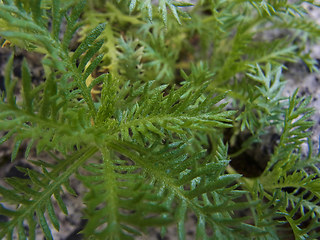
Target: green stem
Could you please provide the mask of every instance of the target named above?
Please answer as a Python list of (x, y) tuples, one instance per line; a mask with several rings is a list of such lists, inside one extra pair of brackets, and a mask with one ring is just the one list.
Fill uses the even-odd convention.
[(104, 146), (100, 148), (100, 150), (102, 154), (103, 159), (104, 179), (105, 189), (107, 189), (106, 198), (105, 200), (108, 205), (108, 214), (107, 216), (108, 228), (112, 229), (114, 237), (119, 236), (120, 236), (120, 229), (118, 217), (119, 213), (118, 212), (119, 205), (118, 207), (119, 198), (118, 200), (117, 186), (118, 184), (114, 170), (111, 154), (108, 148)]

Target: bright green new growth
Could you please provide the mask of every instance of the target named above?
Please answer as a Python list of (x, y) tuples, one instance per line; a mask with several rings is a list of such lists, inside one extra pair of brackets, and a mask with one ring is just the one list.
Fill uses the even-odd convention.
[[(320, 27), (307, 18), (300, 1), (291, 4), (287, 1), (201, 0), (187, 11), (182, 8), (190, 4), (171, 0), (147, 1), (62, 1), (22, 1), (2, 0), (0, 4), (0, 36), (11, 43), (13, 53), (7, 63), (5, 71), (5, 92), (1, 93), (0, 106), (0, 130), (5, 133), (0, 139), (0, 144), (13, 138), (12, 161), (16, 158), (21, 144), (26, 143), (26, 159), (34, 146), (38, 154), (46, 151), (52, 159), (29, 160), (35, 167), (31, 169), (19, 168), (28, 178), (6, 178), (6, 184), (0, 187), (0, 214), (9, 217), (9, 222), (0, 222), (0, 239), (35, 239), (36, 227), (41, 226), (46, 239), (53, 239), (52, 230), (60, 225), (56, 211), (69, 212), (61, 196), (67, 192), (78, 197), (68, 180), (74, 175), (89, 189), (83, 198), (86, 207), (83, 211), (83, 217), (88, 220), (83, 232), (85, 239), (133, 239), (151, 227), (159, 227), (163, 236), (172, 224), (176, 224), (179, 239), (186, 239), (185, 223), (190, 212), (196, 216), (196, 239), (283, 239), (291, 234), (297, 239), (316, 239), (320, 237), (320, 184), (318, 164), (320, 154), (314, 155), (309, 141), (310, 152), (306, 159), (301, 156), (301, 144), (306, 142), (310, 134), (307, 130), (314, 124), (309, 120), (314, 110), (307, 107), (310, 99), (297, 98), (297, 91), (288, 99), (281, 96), (284, 82), (281, 76), (283, 63), (302, 59), (311, 70), (316, 70), (315, 63), (304, 49), (307, 42), (319, 40)], [(262, 174), (255, 178), (245, 178), (229, 165), (232, 157), (240, 154), (260, 140), (272, 128), (281, 136)], [(27, 59), (22, 62), (22, 79), (13, 78), (14, 49), (19, 48), (43, 54), (44, 81), (37, 85), (33, 83)], [(251, 136), (240, 147), (238, 152), (230, 154), (224, 134), (226, 128), (233, 128), (230, 143), (242, 132), (250, 132)], [(285, 37), (266, 40), (263, 36), (264, 31), (288, 30)], [(80, 42), (74, 51), (69, 49), (76, 33), (80, 35)], [(53, 208), (56, 202), (60, 209)]]

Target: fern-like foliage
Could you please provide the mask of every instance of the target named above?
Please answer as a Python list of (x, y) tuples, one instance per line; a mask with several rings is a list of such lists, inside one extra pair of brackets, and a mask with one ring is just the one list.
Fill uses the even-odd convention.
[[(30, 25), (30, 28), (24, 28), (22, 34), (20, 28), (16, 30), (6, 31), (1, 32), (2, 36), (14, 43), (17, 39), (25, 41), (29, 46), (33, 45), (33, 47), (36, 51), (45, 52), (46, 56), (43, 60), (43, 65), (48, 66), (45, 70), (46, 81), (38, 86), (32, 86), (31, 79), (27, 62), (24, 62), (22, 68), (22, 91), (23, 99), (22, 103), (17, 104), (14, 94), (15, 82), (12, 78), (12, 72), (13, 54), (8, 63), (5, 78), (5, 85), (7, 90), (5, 99), (0, 108), (4, 118), (2, 119), (15, 119), (15, 121), (6, 121), (1, 124), (2, 129), (11, 129), (11, 136), (14, 132), (23, 131), (23, 138), (31, 138), (38, 141), (39, 151), (43, 150), (42, 146), (46, 146), (46, 149), (51, 150), (50, 141), (54, 147), (61, 143), (61, 150), (65, 152), (74, 145), (68, 145), (68, 138), (73, 138), (75, 134), (80, 134), (80, 129), (85, 129), (89, 127), (88, 120), (96, 114), (96, 109), (90, 94), (90, 88), (86, 86), (85, 81), (101, 60), (101, 56), (95, 57), (94, 55), (101, 46), (101, 42), (94, 42), (103, 29), (103, 25), (98, 26), (95, 30), (93, 30), (71, 56), (69, 56), (68, 47), (73, 34), (79, 26), (77, 23), (77, 19), (84, 7), (83, 2), (75, 7), (68, 18), (68, 23), (62, 40), (59, 40), (59, 28), (63, 13), (56, 1), (53, 6), (52, 10), (53, 20), (51, 33), (43, 25), (42, 27), (32, 20), (32, 17), (10, 1), (5, 5), (1, 5), (1, 8), (7, 10), (5, 18), (12, 27), (14, 29), (22, 24)], [(82, 101), (73, 101), (77, 97), (82, 97), (90, 114), (86, 116)], [(65, 140), (61, 139), (55, 142), (55, 134), (60, 134), (65, 136)], [(80, 136), (81, 141), (86, 141), (86, 135), (83, 131), (83, 136)], [(7, 17), (8, 10), (11, 10), (11, 15)], [(82, 54), (78, 67), (76, 64)], [(87, 68), (86, 65), (92, 59), (91, 63)], [(38, 27), (39, 31), (33, 32)], [(17, 11), (20, 15), (16, 16)]]
[[(196, 215), (198, 219), (197, 232), (198, 237), (204, 239), (209, 237), (206, 233), (206, 226), (209, 225), (215, 231), (214, 236), (228, 236), (234, 238), (230, 232), (237, 231), (244, 236), (259, 234), (264, 233), (260, 229), (240, 222), (240, 219), (232, 218), (234, 210), (245, 208), (255, 203), (237, 203), (232, 200), (238, 198), (245, 192), (237, 190), (237, 185), (231, 184), (238, 179), (241, 175), (233, 174), (221, 175), (224, 171), (229, 161), (227, 158), (227, 147), (220, 143), (216, 157), (206, 156), (205, 152), (194, 153), (192, 157), (184, 151), (188, 143), (176, 142), (165, 145), (159, 149), (159, 145), (153, 145), (146, 149), (140, 147), (140, 146), (126, 142), (113, 142), (108, 145), (115, 151), (119, 152), (135, 162), (135, 165), (131, 165), (122, 160), (112, 168), (120, 174), (116, 179), (121, 179), (117, 188), (113, 190), (120, 195), (113, 201), (119, 205), (116, 209), (127, 210), (132, 210), (121, 214), (120, 218), (125, 224), (135, 225), (141, 222), (143, 227), (159, 222), (165, 226), (176, 218), (177, 220), (179, 235), (182, 240), (185, 236), (185, 229), (184, 222), (188, 210), (192, 210)], [(131, 174), (127, 174), (138, 170), (143, 179), (134, 179), (138, 182), (132, 182)], [(126, 195), (128, 189), (133, 187), (135, 190), (135, 195)], [(110, 214), (110, 210), (113, 206), (106, 203), (106, 207), (105, 212)], [(127, 206), (134, 206), (127, 201), (131, 201), (138, 205), (132, 209), (127, 209)], [(143, 208), (138, 204), (148, 205), (148, 208)], [(123, 225), (124, 230), (129, 231), (130, 227), (124, 227)], [(170, 211), (173, 207), (177, 210)], [(96, 197), (90, 200), (96, 201)], [(149, 210), (145, 212), (139, 209)], [(160, 191), (153, 191), (156, 189), (160, 189)], [(160, 212), (159, 208), (164, 208)], [(93, 196), (99, 196), (98, 193)], [(126, 174), (122, 175), (125, 170)]]
[[(252, 132), (256, 132), (269, 126), (276, 125), (280, 121), (283, 104), (281, 94), (284, 82), (280, 80), (282, 69), (281, 71), (281, 66), (271, 70), (271, 65), (268, 64), (264, 73), (259, 65), (252, 68), (254, 74), (248, 73), (247, 75), (250, 79), (247, 80), (254, 80), (258, 85), (252, 84), (252, 87), (249, 87), (249, 91), (244, 91), (240, 93), (242, 98), (244, 97), (247, 99), (243, 102), (247, 102), (242, 106), (246, 109), (238, 116), (238, 120), (241, 122), (241, 126), (242, 131), (247, 128)], [(246, 84), (249, 82), (243, 82), (242, 84)]]
[[(20, 170), (30, 177), (29, 179), (23, 180), (14, 177), (7, 179), (7, 183), (11, 186), (10, 190), (1, 186), (0, 193), (4, 202), (18, 207), (14, 210), (1, 204), (0, 213), (9, 217), (10, 221), (1, 223), (1, 229), (0, 238), (13, 239), (14, 233), (18, 233), (20, 239), (36, 239), (36, 223), (38, 222), (42, 229), (44, 234), (47, 239), (53, 239), (49, 226), (44, 214), (46, 213), (54, 227), (58, 230), (60, 225), (53, 206), (53, 197), (58, 204), (62, 212), (66, 214), (69, 213), (63, 201), (61, 195), (63, 186), (75, 195), (74, 191), (69, 184), (69, 176), (90, 157), (98, 150), (92, 146), (91, 148), (83, 149), (75, 154), (59, 160), (52, 170), (44, 164), (39, 163), (42, 168), (41, 172), (33, 170), (21, 168)], [(27, 220), (28, 234), (26, 233), (25, 224)]]
[[(13, 189), (1, 188), (1, 195), (4, 201), (20, 207), (13, 211), (2, 205), (1, 212), (10, 217), (10, 222), (2, 224), (1, 237), (12, 238), (15, 228), (21, 239), (28, 238), (22, 223), (26, 220), (29, 224), (29, 238), (34, 240), (36, 221), (34, 214), (48, 239), (53, 239), (43, 213), (47, 211), (54, 226), (59, 228), (50, 199), (54, 195), (64, 213), (66, 208), (61, 199), (60, 193), (62, 185), (68, 183), (69, 176), (74, 173), (75, 169), (97, 151), (94, 147), (67, 156), (71, 149), (90, 139), (90, 133), (85, 131), (90, 127), (90, 118), (96, 114), (96, 108), (91, 97), (89, 88), (85, 85), (85, 81), (100, 61), (102, 57), (94, 58), (90, 66), (85, 70), (86, 65), (102, 44), (98, 42), (94, 43), (95, 39), (103, 29), (103, 26), (98, 26), (83, 42), (70, 57), (68, 47), (73, 34), (79, 26), (77, 20), (85, 5), (84, 1), (75, 6), (67, 18), (67, 24), (63, 39), (59, 39), (60, 26), (64, 10), (60, 8), (59, 1), (52, 1), (52, 32), (48, 31), (44, 22), (37, 18), (38, 14), (44, 17), (40, 2), (35, 2), (28, 10), (26, 5), (15, 4), (10, 0), (0, 5), (2, 20), (6, 22), (8, 30), (2, 31), (1, 35), (11, 42), (23, 47), (45, 53), (44, 63), (46, 81), (37, 86), (33, 86), (28, 64), (25, 60), (22, 65), (21, 93), (22, 99), (18, 102), (15, 93), (17, 81), (12, 76), (14, 55), (9, 59), (5, 73), (5, 81), (6, 93), (2, 97), (0, 105), (1, 115), (0, 130), (9, 130), (1, 139), (1, 143), (14, 136), (15, 145), (12, 154), (12, 160), (14, 160), (21, 144), (24, 140), (28, 139), (27, 155), (33, 144), (37, 146), (37, 152), (57, 150), (66, 155), (64, 160), (59, 161), (51, 172), (46, 168), (39, 172), (31, 170), (24, 171), (31, 179), (22, 182), (14, 178), (7, 180)], [(75, 65), (81, 55), (82, 55), (79, 65)], [(76, 101), (79, 96), (84, 101)], [(65, 170), (61, 176), (61, 169)], [(58, 177), (62, 181), (55, 181)], [(80, 141), (70, 140), (76, 138)], [(74, 162), (80, 160), (78, 164)], [(86, 114), (88, 110), (90, 114)]]
[[(137, 10), (142, 12), (147, 16), (150, 21), (152, 21), (154, 17), (154, 13), (157, 9), (157, 15), (161, 15), (160, 16), (162, 20), (165, 24), (167, 23), (168, 13), (169, 8), (176, 21), (181, 24), (180, 17), (188, 18), (189, 17), (187, 13), (179, 9), (179, 7), (188, 7), (192, 6), (192, 4), (188, 2), (184, 1), (164, 0), (155, 1), (149, 0), (144, 1), (138, 0), (116, 0), (118, 1), (113, 1), (117, 4), (121, 4), (127, 9), (130, 14)], [(98, 3), (94, 3), (94, 1), (92, 1), (92, 5), (96, 5), (100, 6), (107, 2), (105, 1), (101, 1)]]
[(266, 218), (270, 223), (275, 219), (280, 223), (288, 222), (292, 229), (295, 239), (318, 238), (320, 222), (319, 215), (319, 181), (318, 174), (310, 172), (305, 169), (306, 164), (300, 158), (300, 146), (311, 133), (305, 131), (314, 124), (310, 121), (305, 121), (313, 114), (313, 109), (305, 107), (311, 99), (301, 99), (297, 98), (297, 90), (289, 100), (289, 105), (285, 112), (283, 131), (278, 145), (260, 180), (255, 187), (258, 193), (257, 198), (266, 198), (268, 202), (267, 205), (272, 206), (273, 210), (265, 210), (261, 207), (258, 218), (262, 225), (267, 223)]
[[(168, 0), (152, 1), (49, 1), (24, 1), (2, 0), (0, 4), (0, 34), (3, 48), (8, 45), (12, 53), (6, 64), (4, 80), (5, 91), (0, 93), (0, 144), (13, 140), (12, 162), (20, 158), (19, 151), (25, 150), (24, 157), (34, 168), (17, 167), (25, 175), (25, 179), (12, 177), (0, 182), (0, 213), (9, 219), (0, 223), (0, 239), (38, 239), (37, 228), (41, 228), (45, 239), (55, 239), (54, 231), (59, 231), (61, 225), (57, 212), (69, 213), (62, 196), (69, 194), (82, 198), (86, 206), (83, 210), (83, 217), (88, 220), (82, 231), (85, 239), (133, 239), (153, 228), (160, 228), (161, 235), (165, 236), (168, 229), (175, 225), (179, 239), (186, 239), (186, 222), (191, 213), (196, 218), (195, 239), (283, 239), (282, 235), (290, 233), (297, 239), (319, 239), (320, 189), (318, 162), (320, 154), (314, 155), (309, 141), (310, 152), (305, 160), (301, 152), (301, 145), (307, 142), (313, 109), (307, 107), (310, 99), (297, 98), (297, 90), (289, 99), (281, 96), (285, 81), (282, 75), (283, 63), (301, 59), (307, 62), (310, 69), (316, 70), (314, 62), (305, 51), (304, 43), (319, 39), (319, 26), (307, 19), (302, 4), (286, 1), (200, 0), (186, 13), (178, 9), (191, 5), (185, 2)], [(251, 179), (244, 177), (231, 167), (233, 158), (260, 142), (271, 127), (281, 136), (261, 176)], [(26, 57), (21, 63), (21, 77), (14, 76), (15, 52), (20, 49), (40, 54), (44, 72), (43, 81), (33, 82), (31, 63)], [(229, 153), (228, 146), (235, 143), (234, 139), (247, 130), (252, 135), (243, 142), (236, 153)], [(76, 194), (70, 183), (70, 177), (76, 177), (87, 189), (86, 193)], [(263, 32), (287, 28), (288, 36), (266, 39)], [(225, 128), (232, 128), (228, 137)]]

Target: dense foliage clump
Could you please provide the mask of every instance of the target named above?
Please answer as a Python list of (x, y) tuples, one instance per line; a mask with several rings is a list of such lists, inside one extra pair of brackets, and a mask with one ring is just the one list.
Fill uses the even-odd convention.
[[(3, 47), (11, 48), (12, 54), (6, 65), (4, 80), (5, 89), (0, 96), (0, 129), (3, 133), (0, 142), (14, 141), (11, 160), (14, 161), (21, 146), (26, 145), (25, 157), (34, 168), (18, 168), (26, 175), (25, 179), (10, 177), (0, 187), (0, 214), (7, 216), (8, 221), (0, 222), (0, 239), (36, 239), (36, 227), (41, 227), (46, 239), (53, 239), (52, 229), (60, 230), (57, 210), (69, 214), (61, 194), (68, 193), (80, 198), (70, 184), (70, 178), (75, 177), (88, 189), (82, 199), (86, 206), (82, 217), (88, 220), (83, 232), (85, 239), (133, 239), (151, 227), (159, 227), (163, 236), (169, 226), (176, 224), (179, 239), (186, 239), (185, 223), (190, 212), (197, 218), (195, 239), (283, 239), (293, 235), (295, 239), (320, 239), (320, 204), (319, 155), (314, 154), (310, 143), (310, 154), (303, 159), (300, 146), (309, 139), (313, 109), (307, 106), (311, 98), (299, 98), (296, 90), (290, 98), (284, 98), (281, 93), (285, 82), (281, 72), (288, 62), (304, 61), (310, 71), (317, 71), (315, 62), (310, 56), (305, 45), (320, 40), (320, 26), (309, 19), (302, 4), (317, 4), (312, 1), (234, 0), (198, 0), (194, 6), (186, 2), (169, 0), (150, 1), (131, 0), (93, 1), (71, 0), (67, 1), (49, 0), (22, 1), (2, 0), (0, 4), (0, 34)], [(257, 146), (270, 133), (280, 136), (269, 152), (264, 154), (261, 171), (253, 177), (237, 169), (232, 161)], [(41, 54), (45, 80), (34, 84), (28, 61), (23, 59), (21, 79), (13, 76), (15, 52), (20, 49)], [(36, 149), (37, 158), (29, 154), (32, 149)], [(47, 158), (42, 159), (43, 153), (47, 153)], [(251, 161), (245, 168), (251, 169)]]

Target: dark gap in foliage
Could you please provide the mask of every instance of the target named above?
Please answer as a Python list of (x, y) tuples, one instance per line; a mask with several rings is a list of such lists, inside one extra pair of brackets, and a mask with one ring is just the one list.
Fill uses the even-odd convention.
[[(282, 214), (278, 214), (278, 216), (276, 217), (274, 217), (274, 221), (277, 221), (278, 223), (277, 231), (280, 238), (281, 239), (295, 240), (294, 234), (289, 223), (288, 223), (286, 219)], [(290, 201), (289, 202), (287, 206), (286, 211), (289, 213), (294, 207)], [(290, 191), (293, 189), (287, 189)]]
[(24, 179), (28, 179), (30, 177), (28, 176), (24, 173), (20, 171), (19, 171), (17, 167), (21, 167), (27, 169), (32, 169), (32, 166), (26, 163), (19, 163), (14, 166), (7, 172), (6, 177), (15, 177)]
[[(204, 8), (206, 9), (202, 11), (203, 15), (212, 16), (213, 14), (213, 12), (209, 6), (206, 8)], [(214, 9), (218, 12), (219, 12), (219, 8)]]
[[(36, 84), (37, 85), (44, 81), (45, 78), (44, 73), (44, 69), (41, 61), (45, 55), (43, 54), (33, 52), (29, 52), (16, 47), (15, 52), (14, 50), (13, 75), (16, 77), (21, 78), (22, 74), (22, 71), (21, 73), (23, 59), (26, 59), (30, 70), (32, 83)], [(5, 59), (9, 57), (12, 52), (13, 51), (4, 51), (4, 49), (0, 49), (0, 70), (2, 67), (2, 61), (3, 57)], [(1, 90), (1, 85), (5, 83), (0, 80), (0, 88)], [(2, 73), (1, 76), (3, 78)], [(3, 64), (5, 63), (4, 61)]]
[(188, 237), (189, 236), (194, 236), (195, 233), (193, 232), (195, 231), (189, 230), (187, 232)]
[(124, 160), (126, 161), (128, 165), (134, 165), (134, 163), (131, 159), (127, 157), (122, 154), (119, 154), (118, 152), (117, 156), (119, 159)]
[[(183, 82), (186, 80), (182, 77), (181, 73), (181, 70), (176, 69), (175, 74), (175, 78), (174, 76), (176, 86), (179, 87), (183, 86), (182, 85), (182, 81)], [(183, 69), (186, 73), (188, 76), (190, 73), (190, 71), (186, 70), (188, 69)], [(166, 88), (169, 90), (170, 90), (170, 88)]]
[[(0, 168), (10, 163), (11, 159), (11, 156), (8, 154), (6, 154), (0, 157)], [(4, 150), (3, 147), (2, 150)]]
[(132, 129), (130, 128), (128, 128), (130, 138), (131, 136), (132, 138), (133, 134)]
[(311, 202), (312, 202), (317, 205), (320, 206), (320, 200), (317, 196), (313, 195), (311, 199), (308, 200)]
[(1, 74), (0, 76), (0, 93), (3, 92), (5, 92), (4, 78)]
[(156, 234), (157, 240), (170, 240), (170, 238), (166, 236), (161, 236), (161, 234), (159, 233)]
[(16, 51), (15, 54), (13, 66), (13, 73), (16, 77), (21, 78), (22, 74), (22, 70), (21, 72), (22, 66), (22, 62), (24, 57), (22, 52), (20, 51)]
[(83, 239), (83, 235), (84, 234), (80, 233), (84, 228), (88, 221), (87, 219), (82, 219), (80, 222), (79, 226), (69, 235), (67, 236), (65, 240), (81, 240)]
[[(316, 61), (317, 62), (315, 66), (316, 68), (320, 69), (320, 58), (317, 58)], [(318, 78), (317, 79), (318, 81)]]
[(9, 218), (8, 217), (4, 215), (0, 215), (0, 223), (3, 222), (1, 223), (6, 222), (10, 221), (9, 220)]
[(24, 58), (27, 60), (31, 75), (32, 81), (35, 84), (39, 84), (45, 80), (44, 68), (41, 62), (44, 56), (44, 54), (36, 53), (31, 53), (24, 51), (23, 54)]
[[(2, 77), (3, 73), (4, 72), (2, 72), (4, 68), (7, 63), (8, 60), (11, 54), (11, 51), (9, 49), (5, 48), (0, 48), (0, 69), (2, 73), (1, 74)], [(3, 40), (5, 39), (0, 39)], [(2, 43), (1, 44), (2, 46)]]
[[(77, 59), (75, 63), (76, 67), (78, 68), (80, 63), (80, 59)], [(83, 73), (85, 70), (84, 68), (84, 70)]]
[[(244, 218), (248, 217), (248, 219), (246, 220), (243, 221), (248, 224), (252, 225), (256, 224), (254, 222), (254, 218), (253, 218), (251, 209), (248, 207), (245, 208), (236, 210), (234, 210), (233, 215), (236, 218)], [(236, 203), (244, 203), (248, 202), (248, 200), (247, 196), (243, 195), (242, 194), (239, 198), (232, 200)], [(240, 190), (238, 191), (244, 190), (240, 187), (239, 187), (235, 190)]]
[[(305, 229), (309, 227), (313, 224), (313, 220), (315, 220), (317, 214), (308, 208), (300, 206), (297, 210), (293, 210), (296, 206), (292, 205), (292, 202), (290, 201), (286, 209), (287, 212), (291, 214), (292, 211), (295, 211), (292, 216), (292, 220), (297, 221), (301, 218), (308, 214), (312, 211), (314, 213), (311, 213), (310, 217), (305, 220), (304, 220), (297, 225), (300, 229)], [(294, 240), (295, 238), (290, 225), (287, 221), (285, 217), (274, 218), (278, 221), (283, 223), (282, 224), (278, 229), (279, 236), (287, 236), (286, 239)], [(305, 189), (301, 188), (288, 187), (286, 188), (282, 188), (283, 191), (290, 193), (302, 200), (302, 199), (311, 202), (310, 200), (311, 192)], [(320, 231), (320, 226), (318, 227), (313, 229), (314, 232)]]
[[(246, 132), (242, 132), (235, 136), (234, 142), (231, 142), (231, 139), (234, 138), (232, 129), (226, 129), (224, 135), (224, 140), (229, 146), (229, 151), (228, 149), (230, 155), (235, 154), (237, 155), (232, 157), (230, 164), (238, 173), (242, 174), (246, 177), (252, 178), (260, 176), (263, 172), (268, 163), (276, 145), (276, 141), (280, 137), (276, 134), (271, 133), (272, 136), (266, 137), (266, 141), (254, 142), (248, 147), (243, 146), (243, 143), (251, 137), (253, 137), (252, 133)], [(239, 153), (240, 150), (240, 155), (235, 153)]]
[(286, 188), (282, 188), (282, 190), (288, 193), (293, 193), (296, 188), (292, 187), (284, 187)]

